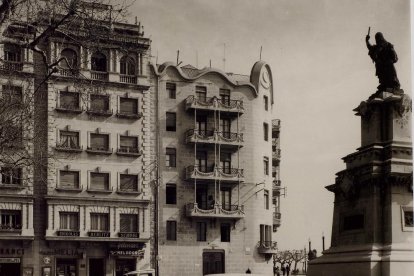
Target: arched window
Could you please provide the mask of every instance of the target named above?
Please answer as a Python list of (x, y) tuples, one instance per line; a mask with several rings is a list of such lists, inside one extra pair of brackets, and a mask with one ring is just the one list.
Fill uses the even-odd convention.
[(67, 48), (61, 51), (61, 57), (65, 58), (67, 60), (61, 60), (59, 64), (60, 67), (68, 69), (76, 69), (78, 65), (78, 59), (76, 51), (75, 51), (71, 49)]
[(17, 45), (6, 43), (4, 46), (4, 60), (12, 62), (21, 62), (21, 48)]
[(106, 57), (103, 53), (99, 52), (95, 52), (92, 56), (91, 61), (91, 70), (94, 71), (107, 72), (107, 61)]
[(136, 65), (135, 61), (132, 57), (126, 56), (125, 56), (121, 58), (120, 65), (120, 72), (122, 75), (126, 75), (135, 76), (136, 74)]

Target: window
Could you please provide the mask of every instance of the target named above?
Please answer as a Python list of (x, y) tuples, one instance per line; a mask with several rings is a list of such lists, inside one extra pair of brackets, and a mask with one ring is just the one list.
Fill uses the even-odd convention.
[(264, 107), (265, 111), (268, 111), (268, 97), (267, 96), (263, 96), (264, 102)]
[(0, 210), (0, 230), (20, 230), (22, 227), (21, 211), (17, 210)]
[(267, 210), (269, 210), (269, 192), (268, 190), (264, 190), (264, 208)]
[(272, 240), (272, 229), (270, 225), (266, 225), (262, 224), (260, 226), (260, 243), (263, 245), (267, 246), (271, 246)]
[(59, 143), (58, 146), (60, 148), (79, 149), (80, 149), (79, 140), (79, 132), (71, 131), (59, 131), (60, 137)]
[(176, 196), (177, 198), (176, 191), (176, 185), (174, 184), (167, 184), (166, 187), (166, 204), (175, 204), (177, 203)]
[(80, 108), (80, 97), (79, 93), (73, 92), (69, 92), (61, 91), (59, 95), (60, 104), (59, 105), (60, 108), (72, 110), (79, 110)]
[(220, 165), (223, 173), (227, 174), (231, 174), (232, 173), (231, 164), (231, 155), (233, 155), (229, 152), (221, 152), (220, 155)]
[(176, 236), (177, 232), (176, 230), (177, 222), (175, 221), (167, 221), (166, 228), (167, 236), (167, 240), (177, 241), (176, 240)]
[(264, 137), (264, 141), (268, 141), (269, 140), (268, 136), (269, 138), (269, 127), (267, 123), (263, 123), (263, 129)]
[(220, 228), (221, 236), (221, 242), (230, 242), (230, 239), (231, 227), (229, 223), (222, 223)]
[(138, 153), (138, 137), (130, 136), (120, 136), (120, 147), (119, 151), (121, 152), (134, 153)]
[(121, 114), (132, 115), (137, 115), (138, 113), (138, 99), (134, 98), (122, 98), (121, 96), (120, 101), (120, 109), (119, 113)]
[(91, 70), (94, 71), (106, 72), (107, 70), (107, 61), (106, 57), (103, 53), (97, 52), (96, 52), (92, 55), (91, 60)]
[(219, 94), (221, 102), (221, 103), (225, 105), (230, 106), (230, 90), (226, 89), (220, 89)]
[(126, 233), (125, 232), (133, 233), (137, 233), (138, 231), (138, 215), (134, 214), (120, 214), (120, 232)]
[(227, 187), (221, 187), (220, 189), (221, 195), (221, 199), (222, 209), (229, 211), (232, 211), (231, 198), (231, 189)]
[(264, 167), (264, 175), (269, 175), (269, 161), (268, 157), (264, 157), (263, 163)]
[(108, 231), (109, 229), (109, 216), (108, 214), (96, 213), (91, 213), (90, 216), (91, 230), (96, 231)]
[(166, 83), (166, 88), (168, 96), (168, 98), (172, 99), (176, 99), (176, 84), (174, 83)]
[(63, 230), (67, 230), (78, 231), (79, 229), (79, 216), (77, 212), (60, 212), (60, 229)]
[(21, 183), (22, 168), (4, 167), (2, 167), (1, 170), (1, 184), (18, 185), (22, 184)]
[(352, 215), (344, 216), (343, 221), (343, 231), (347, 231), (354, 230), (363, 229), (364, 227), (364, 215), (362, 214), (358, 214), (356, 215)]
[(17, 45), (7, 43), (5, 44), (4, 45), (4, 60), (11, 62), (21, 62), (21, 48)]
[(197, 150), (196, 155), (196, 163), (195, 165), (196, 169), (197, 169), (202, 172), (207, 172), (207, 153), (208, 152), (204, 151)]
[(197, 222), (197, 241), (206, 241), (207, 233), (207, 223), (205, 222)]
[(196, 86), (196, 97), (199, 101), (204, 102), (206, 102), (207, 98), (206, 99), (207, 93), (207, 88), (203, 86)]
[(90, 184), (89, 188), (93, 190), (109, 190), (110, 182), (110, 177), (109, 173), (91, 172), (90, 175)]
[(11, 104), (22, 103), (23, 101), (23, 96), (22, 87), (18, 86), (4, 85), (2, 87), (2, 99)]
[(166, 130), (169, 131), (176, 131), (176, 113), (168, 112), (166, 114)]
[(91, 133), (90, 136), (90, 145), (89, 149), (93, 150), (102, 151), (108, 151), (109, 149), (109, 135), (107, 134), (103, 134)]
[(174, 148), (166, 148), (166, 167), (176, 167), (176, 149)]
[(78, 171), (60, 170), (59, 175), (60, 175), (59, 182), (59, 186), (60, 188), (77, 189), (79, 188), (79, 173)]
[(231, 120), (226, 118), (221, 118), (220, 121), (220, 131), (222, 132), (222, 136), (228, 139), (232, 138), (231, 137)]
[(71, 49), (67, 48), (61, 51), (61, 57), (65, 59), (59, 62), (59, 66), (66, 69), (76, 69), (78, 66), (78, 60), (76, 51), (75, 51)]
[(90, 110), (95, 111), (109, 111), (109, 96), (105, 95), (91, 95), (90, 98)]
[(138, 175), (124, 174), (120, 174), (120, 190), (123, 191), (128, 191), (137, 192), (138, 190)]
[(135, 76), (136, 74), (136, 64), (135, 60), (131, 57), (127, 56), (125, 56), (121, 58), (120, 63), (120, 74), (124, 75)]

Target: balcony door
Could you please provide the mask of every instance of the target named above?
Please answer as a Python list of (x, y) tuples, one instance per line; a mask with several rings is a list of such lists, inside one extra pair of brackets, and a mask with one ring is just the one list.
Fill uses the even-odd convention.
[(222, 136), (226, 138), (230, 138), (231, 128), (231, 120), (226, 118), (221, 118), (220, 121), (220, 130), (222, 134)]
[(198, 205), (199, 208), (205, 210), (209, 209), (208, 199), (208, 193), (206, 188), (202, 187), (197, 187), (196, 196), (196, 201)]
[(221, 187), (220, 191), (221, 193), (221, 199), (222, 209), (230, 211), (231, 209), (231, 189), (227, 187)]
[(196, 154), (196, 163), (195, 165), (198, 170), (202, 172), (207, 172), (207, 152), (205, 151), (197, 151)]
[(221, 152), (220, 157), (220, 166), (222, 170), (223, 173), (230, 174), (231, 172), (231, 153), (227, 152)]
[(207, 136), (207, 117), (203, 115), (198, 115), (196, 119), (196, 128), (201, 136)]
[(203, 275), (210, 274), (214, 274), (223, 273), (225, 272), (224, 251), (219, 250), (221, 251), (207, 251), (203, 252)]

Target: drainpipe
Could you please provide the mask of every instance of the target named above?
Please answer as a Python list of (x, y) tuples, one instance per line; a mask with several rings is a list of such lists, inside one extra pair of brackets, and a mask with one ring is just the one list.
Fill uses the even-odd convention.
[(155, 64), (154, 72), (156, 77), (155, 101), (156, 119), (156, 146), (157, 144), (156, 151), (156, 169), (155, 192), (155, 205), (154, 203), (155, 210), (154, 214), (155, 220), (154, 229), (155, 234), (154, 241), (155, 245), (154, 250), (155, 250), (155, 254), (156, 268), (155, 266), (156, 276), (160, 275), (159, 274), (159, 241), (158, 237), (159, 233), (159, 195), (160, 173), (160, 133), (160, 128), (159, 117), (160, 119), (159, 110), (159, 76), (157, 72), (157, 65)]

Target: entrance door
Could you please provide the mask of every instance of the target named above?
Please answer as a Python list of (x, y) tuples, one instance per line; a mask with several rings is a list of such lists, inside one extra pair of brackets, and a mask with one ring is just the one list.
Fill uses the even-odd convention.
[(56, 266), (56, 276), (77, 276), (77, 260), (75, 259), (57, 259)]
[(213, 252), (203, 252), (203, 275), (210, 274), (225, 273), (224, 252), (220, 251), (215, 251)]
[(116, 276), (124, 276), (125, 273), (136, 270), (136, 259), (117, 259), (116, 262)]
[(105, 276), (105, 264), (104, 259), (100, 258), (90, 258), (89, 261), (89, 276)]
[(18, 276), (21, 275), (20, 267), (20, 263), (1, 263), (1, 259), (0, 261), (0, 276), (9, 276), (14, 275)]

